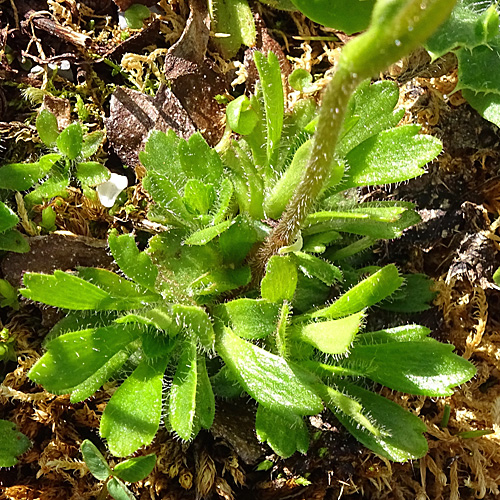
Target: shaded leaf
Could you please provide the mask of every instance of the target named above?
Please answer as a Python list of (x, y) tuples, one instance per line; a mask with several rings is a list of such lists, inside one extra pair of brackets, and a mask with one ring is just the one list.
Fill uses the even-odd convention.
[(31, 447), (31, 441), (22, 433), (16, 430), (16, 427), (14, 423), (9, 421), (0, 419), (0, 434), (1, 438), (0, 455), (0, 467), (12, 467), (18, 463), (17, 456), (21, 455)]
[(59, 132), (57, 120), (56, 116), (47, 110), (43, 108), (38, 115), (36, 121), (36, 125), (37, 131), (41, 139), (44, 144), (50, 147), (55, 146), (58, 135), (59, 137)]
[(338, 385), (345, 395), (352, 398), (359, 403), (375, 425), (379, 432), (375, 434), (354, 419), (341, 408), (328, 404), (328, 406), (335, 414), (340, 421), (355, 438), (368, 448), (376, 453), (393, 461), (400, 462), (420, 458), (426, 454), (428, 449), (427, 442), (423, 434), (426, 430), (426, 426), (420, 419), (393, 402), (379, 395), (343, 381), (337, 381)]
[(100, 481), (105, 481), (112, 474), (111, 470), (104, 457), (93, 443), (86, 438), (79, 447), (86, 465), (93, 476)]
[(291, 413), (284, 414), (276, 413), (262, 405), (259, 405), (257, 410), (255, 426), (258, 439), (262, 442), (267, 442), (272, 449), (282, 458), (288, 458), (297, 451), (303, 454), (307, 452), (309, 445), (309, 432), (302, 417), (298, 415)]
[(81, 153), (83, 141), (83, 134), (81, 126), (79, 123), (73, 123), (64, 129), (58, 136), (56, 141), (59, 151), (72, 160), (76, 159)]
[(118, 478), (113, 477), (106, 483), (106, 487), (108, 492), (114, 500), (135, 500), (136, 497), (133, 494)]

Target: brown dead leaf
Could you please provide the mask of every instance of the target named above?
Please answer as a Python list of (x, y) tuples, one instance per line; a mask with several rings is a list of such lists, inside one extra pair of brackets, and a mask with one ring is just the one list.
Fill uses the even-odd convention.
[(56, 116), (58, 127), (60, 131), (67, 127), (71, 123), (71, 119), (70, 115), (71, 111), (71, 107), (70, 103), (68, 99), (55, 97), (50, 94), (45, 94), (43, 100), (43, 104), (42, 109), (45, 109)]
[(157, 130), (166, 131), (172, 128), (180, 137), (189, 138), (196, 130), (190, 118), (178, 100), (169, 88), (163, 87), (154, 98), (140, 92), (123, 87), (118, 87), (112, 95), (110, 102), (110, 116), (105, 121), (108, 139), (111, 145), (120, 158), (126, 165), (135, 167), (139, 163), (138, 152), (144, 149), (144, 145), (148, 134), (151, 130)]
[[(169, 50), (165, 59), (164, 76), (171, 84), (172, 90), (198, 129), (203, 135), (209, 144), (213, 146), (219, 141), (223, 134), (225, 115), (225, 107), (216, 101), (215, 96), (228, 92), (229, 84), (226, 75), (220, 74), (205, 56), (209, 37), (209, 18), (206, 3), (202, 0), (193, 0), (189, 1), (190, 9), (190, 14), (181, 37)], [(161, 99), (160, 91), (155, 100)]]
[(115, 46), (110, 49), (107, 45), (104, 49), (98, 52), (103, 54), (104, 57), (120, 60), (125, 53), (141, 53), (144, 47), (158, 44), (163, 40), (163, 36), (160, 30), (161, 23), (159, 19), (155, 19), (154, 21), (124, 41)]

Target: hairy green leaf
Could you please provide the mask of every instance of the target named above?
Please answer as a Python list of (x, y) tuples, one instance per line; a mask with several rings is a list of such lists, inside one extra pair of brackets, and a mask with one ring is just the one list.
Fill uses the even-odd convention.
[(132, 373), (121, 385), (113, 395), (106, 407), (102, 416), (100, 428), (100, 435), (107, 439), (109, 450), (116, 456), (128, 456), (139, 448), (150, 443), (153, 439), (158, 429), (160, 423), (162, 402), (162, 382), (168, 359), (168, 357), (142, 360)]
[(124, 461), (116, 465), (113, 469), (113, 475), (127, 482), (136, 482), (145, 479), (153, 470), (156, 464), (156, 454), (150, 454), (150, 455), (135, 457)]
[(73, 123), (64, 129), (57, 138), (56, 143), (59, 150), (62, 153), (71, 160), (75, 160), (81, 153), (83, 141), (83, 134), (81, 126), (79, 123)]
[(307, 452), (309, 445), (309, 432), (302, 417), (292, 413), (283, 414), (274, 412), (264, 406), (259, 405), (257, 410), (255, 427), (258, 439), (262, 442), (267, 442), (272, 449), (282, 458), (287, 458), (297, 451), (303, 454)]
[(279, 305), (263, 299), (240, 298), (235, 300), (219, 305), (215, 311), (215, 315), (227, 323), (238, 336), (248, 339), (253, 339), (264, 338), (268, 335), (276, 331), (279, 314)]
[(205, 310), (201, 307), (178, 304), (174, 304), (172, 307), (174, 321), (177, 327), (183, 329), (195, 339), (197, 339), (200, 344), (205, 350), (210, 351), (214, 349), (215, 335), (211, 321)]
[(238, 337), (229, 328), (224, 327), (218, 336), (216, 347), (217, 351), (245, 391), (261, 404), (279, 413), (290, 412), (299, 415), (309, 415), (317, 413), (322, 409), (321, 400), (310, 387), (310, 383), (314, 383), (307, 374), (297, 367), (292, 367), (280, 356), (275, 355)]
[(335, 319), (350, 315), (361, 311), (376, 304), (396, 291), (401, 285), (403, 281), (397, 269), (394, 265), (387, 265), (362, 281), (345, 293), (331, 305), (325, 308), (322, 308), (308, 315), (309, 318), (326, 318)]
[(14, 423), (9, 421), (0, 419), (0, 467), (12, 467), (18, 463), (17, 456), (21, 455), (31, 447), (31, 441), (22, 433), (16, 430), (16, 427)]
[(307, 277), (318, 277), (324, 284), (331, 286), (336, 282), (341, 281), (343, 276), (341, 270), (337, 267), (324, 260), (309, 254), (300, 251), (292, 253), (292, 258), (296, 261), (298, 269), (302, 271)]
[(266, 267), (266, 273), (261, 283), (261, 293), (263, 298), (275, 303), (279, 303), (285, 300), (291, 301), (294, 295), (297, 283), (297, 272), (296, 267), (291, 257), (287, 256), (276, 256), (270, 258)]
[(84, 382), (90, 377), (97, 376), (96, 372), (107, 363), (120, 351), (126, 349), (133, 341), (139, 337), (140, 332), (134, 323), (127, 325), (113, 325), (105, 327), (82, 330), (66, 333), (49, 341), (46, 345), (47, 351), (30, 370), (29, 375), (30, 379), (42, 385), (48, 390), (57, 394), (62, 394), (71, 392), (73, 388)]
[(252, 109), (250, 101), (244, 94), (229, 103), (226, 110), (227, 121), (232, 131), (242, 135), (247, 135), (251, 133), (257, 124), (259, 118), (256, 112)]
[(84, 162), (82, 163), (78, 163), (76, 167), (76, 178), (81, 182), (82, 186), (93, 187), (103, 183), (109, 180), (111, 174), (109, 170), (100, 163), (98, 162)]
[(194, 425), (195, 423), (198, 368), (197, 359), (196, 345), (192, 340), (186, 342), (183, 346), (170, 391), (169, 408), (169, 421), (172, 428), (182, 440), (189, 441), (193, 436)]
[(6, 205), (2, 202), (0, 202), (0, 234), (7, 230), (15, 226), (19, 221), (19, 219), (15, 213)]
[(310, 344), (325, 353), (330, 354), (343, 354), (347, 352), (360, 328), (365, 314), (361, 312), (340, 319), (325, 321), (319, 321), (297, 326), (296, 334), (301, 340)]
[(428, 449), (427, 441), (422, 434), (426, 431), (426, 425), (417, 417), (407, 411), (397, 404), (379, 395), (355, 385), (342, 381), (336, 381), (339, 387), (345, 395), (357, 401), (378, 431), (377, 433), (371, 432), (369, 428), (354, 419), (342, 408), (328, 404), (328, 406), (335, 414), (340, 421), (354, 437), (372, 451), (393, 461), (400, 462), (420, 458), (426, 454)]
[(113, 473), (104, 457), (95, 445), (89, 440), (85, 439), (79, 447), (86, 465), (93, 476), (100, 481), (105, 481)]
[(412, 394), (421, 394), (431, 396), (448, 396), (453, 394), (453, 387), (465, 382), (475, 375), (476, 370), (472, 364), (452, 352), (454, 348), (451, 344), (444, 344), (429, 338), (422, 341), (410, 341), (388, 342), (380, 344), (356, 344), (351, 350), (347, 364), (364, 364), (368, 367), (365, 376), (392, 389)]
[(261, 89), (264, 101), (267, 133), (267, 154), (268, 162), (271, 163), (273, 158), (274, 152), (279, 145), (280, 141), (283, 124), (283, 118), (284, 100), (283, 87), (281, 79), (280, 63), (276, 55), (270, 50), (266, 56), (260, 52), (256, 51), (254, 55), (255, 64), (259, 73)]
[(458, 0), (458, 1), (450, 16), (425, 43), (425, 47), (435, 59), (460, 46), (469, 49), (471, 49), (479, 45), (488, 45), (492, 38), (498, 35), (499, 29), (499, 18), (497, 9), (494, 1), (487, 0), (479, 2), (476, 0)]
[(158, 269), (154, 265), (150, 256), (144, 252), (140, 252), (136, 245), (135, 238), (129, 234), (120, 235), (114, 230), (110, 232), (108, 239), (109, 246), (113, 256), (121, 270), (131, 279), (150, 290), (154, 290), (156, 281), (158, 274)]
[(83, 139), (81, 155), (84, 159), (88, 158), (96, 153), (104, 140), (105, 136), (103, 131), (97, 130), (93, 132), (86, 135)]
[(115, 477), (113, 477), (106, 483), (106, 487), (108, 492), (114, 500), (137, 500), (133, 494), (125, 485), (121, 480)]

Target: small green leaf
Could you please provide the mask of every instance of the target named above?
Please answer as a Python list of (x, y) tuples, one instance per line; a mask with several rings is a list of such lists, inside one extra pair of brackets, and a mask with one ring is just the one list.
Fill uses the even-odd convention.
[(423, 434), (426, 430), (426, 426), (420, 419), (397, 404), (379, 395), (343, 381), (337, 381), (338, 386), (346, 396), (358, 402), (375, 426), (379, 432), (373, 434), (370, 429), (354, 419), (341, 407), (336, 408), (332, 405), (328, 405), (340, 421), (355, 438), (368, 448), (376, 453), (393, 461), (400, 462), (420, 458), (426, 454), (428, 450), (427, 442)]
[(257, 69), (259, 73), (261, 89), (264, 100), (267, 134), (267, 154), (268, 162), (271, 163), (274, 153), (280, 142), (283, 123), (284, 97), (279, 60), (273, 52), (269, 50), (267, 57), (260, 52), (254, 52), (254, 58)]
[(170, 391), (169, 410), (169, 421), (172, 428), (182, 440), (189, 441), (193, 437), (193, 433), (195, 421), (196, 409), (197, 382), (198, 372), (196, 345), (193, 341), (189, 341), (184, 344), (179, 360)]
[(389, 342), (378, 344), (365, 345), (357, 344), (351, 349), (347, 364), (362, 365), (366, 364), (367, 368), (365, 376), (392, 389), (411, 394), (420, 394), (430, 396), (449, 396), (453, 394), (453, 388), (469, 380), (475, 375), (476, 369), (471, 363), (452, 352), (454, 348), (451, 344), (444, 344), (429, 338), (423, 341)]
[(272, 302), (281, 303), (283, 300), (292, 301), (297, 283), (297, 272), (296, 267), (291, 257), (287, 256), (279, 256), (275, 255), (270, 258), (266, 267), (266, 273), (261, 283), (261, 289), (262, 297)]
[(131, 352), (135, 350), (139, 347), (137, 341), (135, 341), (126, 346), (126, 348), (109, 357), (101, 367), (96, 369), (94, 373), (85, 380), (71, 389), (71, 395), (70, 399), (71, 403), (75, 403), (83, 401), (93, 396), (104, 384), (115, 376), (131, 356)]
[(341, 270), (337, 267), (324, 260), (309, 254), (302, 252), (294, 252), (291, 257), (296, 261), (298, 269), (302, 271), (307, 277), (317, 277), (324, 283), (329, 286), (333, 285), (334, 283), (342, 280), (343, 276)]
[(275, 355), (242, 339), (234, 334), (229, 328), (224, 327), (217, 340), (216, 346), (217, 351), (245, 391), (258, 402), (270, 409), (280, 413), (289, 411), (298, 415), (310, 415), (318, 413), (322, 410), (321, 400), (310, 387), (314, 382), (308, 373), (297, 367), (292, 367), (280, 356)]
[(210, 351), (214, 349), (215, 335), (211, 321), (205, 310), (201, 307), (178, 304), (174, 304), (172, 307), (173, 318), (176, 326), (185, 330), (196, 339), (205, 350)]
[(188, 140), (180, 140), (178, 146), (178, 158), (186, 179), (198, 179), (204, 183), (216, 186), (222, 181), (223, 165), (219, 154), (207, 144), (201, 133), (197, 132), (191, 136)]
[(211, 21), (210, 29), (215, 33), (225, 34), (221, 37), (213, 38), (212, 40), (224, 58), (229, 59), (236, 55), (242, 44), (249, 46), (254, 46), (256, 37), (256, 30), (252, 12), (246, 0), (235, 0), (231, 1), (223, 0), (209, 0), (208, 5)]
[(229, 103), (226, 109), (227, 122), (230, 128), (235, 132), (242, 135), (247, 135), (251, 133), (257, 124), (259, 118), (256, 112), (252, 109), (249, 98), (244, 95), (242, 95)]
[(59, 137), (59, 132), (57, 120), (56, 116), (47, 110), (43, 108), (37, 117), (36, 121), (36, 125), (37, 131), (43, 143), (47, 146), (51, 147), (55, 146), (58, 135)]
[(205, 215), (211, 210), (216, 198), (216, 193), (213, 185), (204, 183), (198, 179), (190, 179), (185, 186), (183, 199), (185, 204), (192, 213), (196, 215)]
[(111, 252), (118, 265), (125, 275), (139, 284), (151, 290), (154, 290), (158, 273), (158, 269), (153, 263), (151, 258), (146, 252), (140, 252), (136, 245), (134, 237), (130, 234), (118, 235), (117, 230), (112, 230), (109, 235), (108, 241)]
[(29, 244), (25, 236), (15, 229), (9, 229), (0, 234), (0, 250), (9, 251), (19, 253), (25, 253), (29, 252), (30, 248)]
[(93, 268), (80, 268), (79, 273), (85, 280), (72, 274), (56, 270), (53, 275), (49, 275), (34, 273), (27, 273), (24, 277), (24, 284), (26, 288), (19, 290), (25, 297), (57, 307), (76, 310), (124, 310), (137, 308), (147, 302), (159, 300), (159, 294), (144, 291), (132, 283), (105, 269)]
[(290, 0), (301, 12), (314, 21), (318, 23), (344, 32), (350, 34), (364, 30), (368, 27), (375, 0), (351, 0), (347, 1), (341, 0)]
[(292, 413), (281, 414), (273, 411), (259, 404), (257, 411), (255, 427), (258, 439), (262, 442), (267, 442), (272, 449), (282, 458), (288, 458), (297, 451), (303, 454), (307, 452), (309, 445), (309, 432), (302, 417)]
[(60, 196), (64, 198), (67, 197), (67, 188), (70, 182), (70, 178), (69, 171), (63, 169), (56, 166), (50, 177), (42, 184), (35, 187), (36, 188), (24, 197), (25, 204), (30, 207), (37, 204), (41, 204), (45, 200), (55, 197)]
[(156, 454), (151, 454), (149, 455), (136, 457), (124, 461), (116, 465), (113, 469), (112, 474), (117, 477), (127, 482), (131, 482), (131, 483), (143, 480), (152, 472), (156, 464)]
[(196, 421), (203, 429), (210, 429), (213, 423), (215, 415), (215, 400), (211, 382), (207, 370), (204, 356), (198, 355), (197, 360), (197, 371), (198, 375), (197, 380), (196, 409)]
[(45, 231), (50, 232), (55, 231), (57, 228), (55, 223), (56, 221), (57, 215), (55, 211), (52, 206), (46, 206), (42, 211), (42, 221), (40, 225)]
[(78, 163), (76, 167), (76, 178), (81, 182), (82, 186), (93, 187), (99, 184), (101, 184), (109, 180), (111, 174), (108, 169), (98, 162), (84, 162), (82, 163)]
[(380, 431), (373, 419), (368, 416), (369, 412), (357, 398), (333, 388), (325, 385), (317, 385), (317, 391), (322, 397), (326, 405), (331, 411), (337, 415), (342, 415), (357, 426), (363, 429), (372, 436), (380, 437)]
[(197, 231), (192, 234), (185, 240), (185, 244), (190, 245), (204, 245), (212, 240), (228, 229), (233, 222), (232, 220), (227, 220), (225, 221), (213, 226), (209, 226)]
[(86, 135), (83, 139), (81, 154), (82, 158), (88, 158), (96, 153), (104, 140), (105, 135), (102, 131), (98, 130)]
[(140, 336), (140, 331), (134, 323), (127, 325), (113, 325), (105, 327), (82, 330), (66, 333), (49, 341), (46, 346), (47, 351), (30, 370), (29, 375), (30, 379), (42, 385), (48, 390), (57, 394), (69, 393), (73, 388), (86, 381), (89, 377), (93, 377), (99, 369), (108, 363), (114, 355), (123, 350)]
[(364, 315), (362, 312), (340, 319), (327, 321), (320, 321), (298, 326), (299, 331), (296, 333), (302, 341), (307, 342), (323, 352), (329, 354), (345, 354), (349, 349), (353, 341), (361, 326)]
[(22, 433), (16, 430), (16, 427), (14, 423), (9, 421), (0, 419), (0, 467), (12, 467), (18, 463), (17, 456), (21, 455), (31, 447), (31, 441)]
[(168, 359), (167, 357), (142, 360), (135, 370), (121, 385), (113, 395), (107, 405), (102, 416), (100, 428), (100, 435), (107, 439), (109, 450), (116, 456), (127, 456), (134, 452), (140, 447), (151, 443), (158, 429), (161, 417), (162, 397), (162, 382)]
[(222, 181), (219, 190), (217, 194), (218, 198), (216, 202), (216, 209), (214, 210), (213, 225), (217, 225), (224, 220), (228, 212), (233, 196), (234, 188), (232, 183), (229, 178), (225, 177)]
[(433, 160), (442, 151), (442, 145), (439, 140), (431, 136), (418, 134), (419, 126), (415, 125), (406, 125), (381, 132), (367, 139), (347, 154), (346, 159), (349, 166), (347, 180), (339, 186), (340, 190), (357, 186), (366, 186), (393, 183), (408, 180), (421, 175), (425, 172), (423, 168), (425, 164)]
[(64, 129), (57, 138), (57, 146), (60, 151), (71, 160), (76, 159), (80, 154), (82, 150), (83, 138), (83, 134), (81, 126), (79, 123), (73, 123)]
[(19, 221), (18, 216), (6, 205), (2, 202), (0, 202), (0, 234), (7, 230), (15, 226)]
[(48, 173), (54, 164), (59, 160), (61, 156), (57, 154), (50, 154), (41, 157), (39, 161), (35, 163), (18, 163), (6, 165), (0, 168), (0, 188), (18, 191), (24, 191), (31, 188)]
[(403, 281), (395, 265), (388, 265), (378, 271), (362, 281), (345, 293), (330, 306), (325, 308), (320, 309), (308, 315), (311, 318), (319, 318), (323, 317), (332, 319), (339, 318), (356, 313), (374, 305), (395, 292), (401, 285)]
[(228, 229), (220, 235), (219, 244), (225, 262), (231, 265), (240, 265), (247, 256), (254, 244), (262, 240), (254, 224), (246, 216), (238, 215)]
[(81, 443), (80, 449), (85, 463), (93, 476), (100, 481), (105, 481), (112, 473), (108, 463), (98, 449), (90, 440), (86, 439)]
[(127, 9), (124, 12), (125, 19), (129, 28), (134, 29), (141, 29), (143, 26), (144, 19), (148, 18), (151, 14), (150, 10), (146, 6), (142, 4), (136, 3), (138, 4), (133, 4)]
[(306, 70), (302, 68), (297, 68), (289, 75), (288, 80), (290, 85), (293, 89), (298, 91), (305, 92), (314, 91), (314, 86), (312, 85), (313, 79), (311, 73)]
[(132, 492), (117, 478), (113, 477), (106, 483), (106, 487), (108, 492), (114, 500), (136, 500), (136, 499)]
[(250, 339), (264, 338), (268, 335), (276, 331), (279, 314), (279, 306), (275, 303), (270, 302), (264, 299), (260, 299), (240, 298), (221, 305), (217, 308), (215, 314), (228, 324), (239, 337)]

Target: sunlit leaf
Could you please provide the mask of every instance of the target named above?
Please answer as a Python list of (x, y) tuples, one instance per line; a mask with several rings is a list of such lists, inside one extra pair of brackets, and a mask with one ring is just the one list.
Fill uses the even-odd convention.
[(162, 382), (168, 359), (169, 358), (161, 357), (142, 361), (127, 379), (121, 384), (108, 403), (101, 418), (100, 433), (102, 437), (106, 438), (109, 449), (115, 456), (128, 456), (139, 448), (150, 443), (153, 439), (158, 429), (160, 423), (162, 402)]
[(297, 367), (292, 367), (280, 356), (275, 355), (238, 337), (228, 328), (224, 328), (218, 338), (216, 346), (217, 351), (245, 391), (261, 404), (277, 412), (290, 412), (300, 415), (309, 415), (317, 413), (322, 409), (321, 399), (314, 393), (309, 384), (315, 382), (310, 380), (310, 376)]
[(143, 480), (151, 473), (155, 466), (156, 462), (156, 454), (150, 454), (150, 455), (135, 457), (124, 461), (116, 465), (113, 469), (113, 475), (127, 482), (135, 482)]

